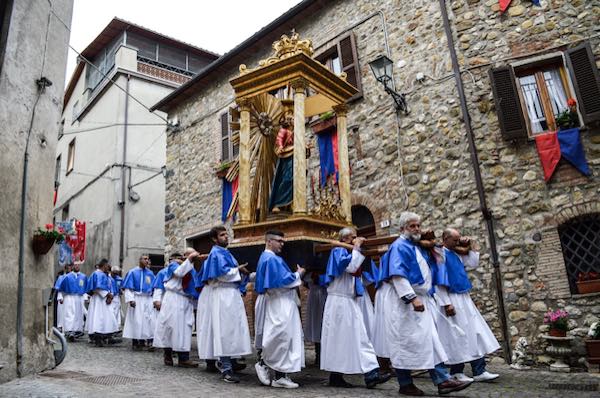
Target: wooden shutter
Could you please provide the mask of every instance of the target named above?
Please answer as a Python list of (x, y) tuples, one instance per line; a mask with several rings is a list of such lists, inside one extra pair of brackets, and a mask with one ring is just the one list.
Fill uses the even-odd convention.
[(220, 120), (221, 124), (221, 161), (226, 161), (230, 159), (230, 146), (229, 123), (229, 116), (228, 112), (224, 112), (226, 113), (221, 114)]
[(337, 45), (338, 54), (343, 72), (346, 72), (347, 76), (347, 82), (358, 89), (358, 93), (349, 100), (352, 100), (361, 96), (362, 96), (362, 91), (359, 66), (355, 40), (354, 36), (352, 32), (348, 35), (341, 38)]
[(519, 97), (515, 81), (515, 76), (512, 67), (508, 66), (504, 66), (496, 69), (490, 69), (489, 73), (492, 85), (496, 111), (498, 118), (503, 138), (509, 140), (527, 138), (528, 136), (525, 120), (523, 115)]
[(600, 121), (600, 79), (598, 69), (596, 66), (594, 55), (588, 41), (581, 45), (566, 51), (566, 57), (569, 70), (579, 103), (579, 108), (585, 124)]

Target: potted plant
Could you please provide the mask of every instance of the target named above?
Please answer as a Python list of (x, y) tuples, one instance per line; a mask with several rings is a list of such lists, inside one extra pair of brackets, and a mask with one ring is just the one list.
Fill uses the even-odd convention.
[(566, 333), (568, 329), (568, 313), (563, 310), (557, 310), (555, 311), (548, 311), (544, 316), (544, 324), (548, 324), (550, 326), (549, 335), (555, 337), (566, 337)]
[(573, 128), (575, 127), (579, 127), (579, 120), (576, 107), (577, 104), (575, 99), (569, 98), (567, 101), (567, 108), (556, 116), (556, 124), (560, 130)]
[(223, 162), (218, 162), (214, 168), (214, 170), (218, 178), (222, 178), (226, 176), (232, 163), (231, 161), (221, 161)]
[(53, 224), (45, 224), (45, 230), (38, 228), (34, 233), (32, 240), (32, 249), (36, 255), (43, 255), (49, 252), (55, 242), (60, 242), (64, 239), (64, 235), (59, 231), (55, 229)]
[(596, 322), (592, 324), (588, 333), (588, 339), (585, 340), (586, 345), (588, 362), (593, 363), (600, 363), (600, 322)]
[(585, 294), (597, 292), (600, 292), (600, 273), (591, 271), (592, 272), (583, 272), (578, 274), (576, 283), (579, 294)]

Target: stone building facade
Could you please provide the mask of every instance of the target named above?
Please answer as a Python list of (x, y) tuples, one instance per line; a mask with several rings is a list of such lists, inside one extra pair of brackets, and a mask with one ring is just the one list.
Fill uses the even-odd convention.
[[(167, 180), (166, 221), (167, 244), (177, 247), (196, 242), (210, 227), (221, 222), (221, 183), (213, 168), (221, 162), (222, 128), (220, 117), (233, 103), (233, 91), (228, 81), (237, 75), (239, 63), (254, 67), (271, 53), (271, 43), (293, 28), (303, 38), (312, 38), (317, 59), (328, 60), (342, 49), (339, 44), (350, 35), (355, 45), (352, 59), (340, 62), (342, 67), (353, 64), (358, 73), (361, 94), (348, 104), (349, 147), (353, 209), (369, 209), (377, 235), (398, 233), (396, 221), (404, 209), (422, 214), (424, 226), (434, 228), (439, 237), (443, 228), (451, 225), (481, 242), (482, 265), (471, 273), (474, 300), (499, 337), (512, 345), (520, 335), (528, 338), (536, 361), (545, 363), (543, 314), (549, 309), (564, 308), (571, 313), (570, 332), (577, 337), (573, 365), (586, 354), (581, 338), (600, 314), (599, 295), (577, 295), (563, 256), (559, 234), (565, 222), (599, 212), (600, 135), (593, 122), (585, 123), (580, 136), (593, 175), (586, 177), (562, 161), (554, 177), (546, 184), (534, 141), (527, 132), (518, 139), (507, 139), (506, 128), (500, 125), (490, 72), (509, 65), (515, 70), (542, 65), (549, 59), (559, 62), (567, 86), (581, 103), (582, 90), (574, 84), (566, 60), (568, 50), (587, 42), (596, 60), (600, 57), (599, 25), (600, 6), (597, 2), (542, 0), (539, 8), (528, 1), (514, 0), (503, 15), (496, 0), (459, 0), (446, 3), (482, 176), (484, 193), (493, 218), (500, 273), (494, 273), (485, 220), (480, 209), (474, 171), (439, 3), (428, 1), (394, 1), (340, 0), (327, 2), (304, 1), (212, 64), (199, 75), (154, 106), (180, 121), (180, 127), (167, 136), (167, 166), (172, 175)], [(384, 53), (394, 61), (395, 91), (406, 93), (410, 114), (397, 113), (392, 101), (372, 74), (368, 63)], [(318, 172), (318, 150), (309, 158), (309, 173)], [(503, 332), (498, 294), (503, 295), (506, 324)], [(315, 143), (315, 135), (307, 128), (307, 141)], [(597, 91), (599, 82), (591, 80), (589, 87)], [(590, 239), (598, 244), (598, 230)], [(527, 116), (516, 114), (522, 123)]]
[[(54, 367), (53, 345), (49, 341), (44, 307), (54, 280), (52, 255), (35, 255), (31, 247), (34, 230), (52, 222), (52, 174), (62, 103), (73, 0), (55, 0), (48, 2), (30, 0), (14, 1), (10, 0), (0, 3), (0, 120), (2, 127), (0, 138), (0, 185), (0, 212), (4, 225), (0, 232), (0, 253), (2, 260), (0, 267), (0, 312), (2, 319), (0, 326), (0, 383)], [(20, 240), (21, 222), (23, 226), (24, 239)], [(19, 278), (20, 270), (24, 278)]]

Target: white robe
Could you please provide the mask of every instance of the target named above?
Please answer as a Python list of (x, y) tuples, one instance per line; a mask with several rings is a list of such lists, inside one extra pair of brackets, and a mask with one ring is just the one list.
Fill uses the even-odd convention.
[(365, 285), (365, 293), (357, 298), (363, 317), (364, 322), (367, 333), (369, 339), (373, 344), (373, 333), (375, 321), (374, 310), (374, 306), (369, 294), (366, 288), (367, 285)]
[(62, 305), (62, 323), (63, 333), (74, 332), (83, 332), (84, 328), (84, 308), (82, 298), (82, 296), (77, 294), (70, 294), (62, 293), (63, 304)]
[[(448, 355), (447, 364), (452, 365), (472, 361), (483, 357), (487, 354), (494, 352), (500, 348), (498, 341), (470, 297), (469, 293), (450, 293), (444, 286), (436, 286), (436, 301), (439, 306), (439, 311), (435, 311), (434, 315), (440, 339)], [(479, 261), (479, 253), (471, 251), (468, 256), (460, 256), (463, 263), (468, 269), (477, 268)], [(456, 311), (456, 315), (452, 317), (445, 316), (444, 305), (452, 304)]]
[(305, 341), (312, 342), (321, 342), (321, 334), (324, 308), (327, 297), (327, 288), (314, 283), (312, 280), (308, 280), (307, 283), (309, 287), (306, 316), (304, 327), (304, 335)]
[(161, 309), (158, 316), (154, 335), (153, 346), (160, 348), (170, 348), (176, 352), (189, 352), (191, 347), (192, 327), (194, 323), (193, 304), (193, 299), (184, 293), (182, 286), (182, 278), (192, 269), (193, 265), (187, 260), (174, 271), (173, 277), (164, 283), (165, 288), (165, 292), (162, 298)]
[(379, 367), (374, 349), (368, 336), (362, 312), (359, 303), (359, 298), (355, 296), (355, 287), (354, 277), (350, 274), (357, 271), (365, 258), (358, 250), (353, 250), (350, 263), (343, 274), (335, 278), (330, 284), (327, 291), (328, 294), (323, 317), (323, 325), (321, 337), (321, 369), (328, 371), (346, 374), (364, 374)]
[[(156, 316), (156, 311), (153, 306), (152, 294), (147, 293), (137, 292), (129, 289), (125, 289), (124, 294), (127, 310), (125, 324), (123, 330), (123, 337), (140, 340), (152, 339), (154, 335)], [(135, 301), (135, 307), (131, 307), (130, 302)]]
[(110, 307), (106, 302), (106, 297), (109, 293), (108, 291), (100, 289), (96, 289), (91, 297), (86, 322), (86, 326), (85, 328), (88, 334), (96, 334), (94, 333), (106, 334), (113, 333), (119, 330), (114, 313)]
[[(385, 319), (386, 340), (389, 350), (392, 367), (396, 369), (432, 369), (438, 364), (447, 361), (448, 357), (440, 340), (435, 324), (433, 311), (437, 310), (435, 301), (428, 293), (431, 287), (432, 279), (428, 264), (417, 248), (416, 256), (424, 281), (422, 285), (411, 285), (408, 280), (399, 276), (392, 276), (391, 281), (395, 294), (390, 295), (389, 301), (385, 303), (387, 313)], [(407, 304), (400, 298), (410, 293), (415, 293), (425, 306), (425, 310), (421, 312), (414, 311), (412, 304)]]
[(114, 296), (110, 306), (114, 314), (119, 330), (121, 329), (122, 323), (122, 314), (121, 303), (121, 299), (120, 295), (116, 295), (118, 296)]
[(243, 301), (237, 284), (241, 279), (238, 268), (232, 268), (228, 273), (210, 281), (205, 285), (198, 300), (196, 329), (197, 335), (199, 359), (217, 359), (224, 356), (233, 357), (238, 357), (250, 354), (252, 351), (247, 317)]
[(297, 304), (298, 297), (295, 288), (301, 285), (301, 280), (299, 274), (295, 273), (296, 277), (295, 281), (281, 288), (268, 289), (264, 295), (265, 299), (264, 322), (262, 340), (262, 355), (264, 363), (273, 370), (285, 373), (299, 372), (305, 365), (303, 336), (301, 320)]
[(386, 319), (389, 312), (386, 308), (390, 308), (391, 303), (394, 302), (394, 297), (395, 293), (392, 284), (388, 282), (383, 282), (376, 292), (375, 300), (374, 313), (373, 331), (371, 338), (377, 356), (383, 358), (390, 358), (389, 347), (387, 341), (387, 336), (386, 325), (391, 323)]
[(254, 323), (255, 329), (255, 348), (258, 350), (262, 349), (262, 343), (264, 326), (265, 314), (265, 310), (266, 296), (263, 294), (258, 294), (255, 303), (254, 313), (255, 315)]

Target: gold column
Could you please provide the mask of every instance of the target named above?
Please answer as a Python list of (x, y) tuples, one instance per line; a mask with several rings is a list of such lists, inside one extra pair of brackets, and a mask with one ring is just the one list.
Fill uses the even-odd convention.
[(239, 143), (239, 183), (238, 190), (239, 212), (239, 225), (248, 224), (251, 222), (250, 189), (250, 103), (248, 99), (242, 99), (237, 101), (240, 108), (240, 120)]
[(332, 107), (336, 114), (337, 120), (338, 153), (339, 177), (338, 181), (343, 214), (347, 223), (352, 223), (351, 210), (350, 176), (349, 167), (348, 142), (347, 123), (347, 107), (345, 103)]
[(302, 78), (291, 82), (294, 93), (293, 97), (294, 101), (294, 141), (293, 164), (293, 201), (292, 206), (294, 215), (307, 215), (307, 196), (306, 192), (307, 186), (307, 179), (306, 174), (307, 168), (305, 134), (305, 89), (308, 88), (308, 82)]

